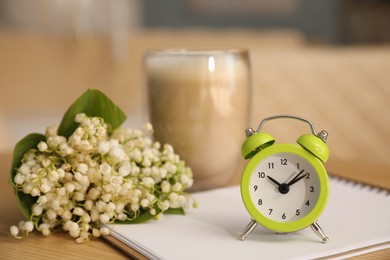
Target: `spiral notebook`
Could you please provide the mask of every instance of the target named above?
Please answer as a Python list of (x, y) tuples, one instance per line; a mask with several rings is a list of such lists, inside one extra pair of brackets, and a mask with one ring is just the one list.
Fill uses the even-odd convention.
[(130, 255), (135, 258), (162, 259), (309, 259), (323, 258), (340, 259), (390, 247), (390, 189), (382, 189), (335, 177), (330, 177), (330, 184), (331, 192), (327, 207), (318, 221), (325, 233), (330, 239), (328, 243), (323, 244), (310, 228), (287, 234), (276, 234), (259, 226), (249, 235), (245, 241), (239, 241), (238, 236), (249, 222), (250, 218), (241, 201), (239, 186), (230, 187), (192, 194), (200, 206), (196, 209), (191, 209), (185, 216), (177, 215), (166, 215), (161, 219), (144, 224), (134, 225), (108, 225), (112, 232), (106, 239)]

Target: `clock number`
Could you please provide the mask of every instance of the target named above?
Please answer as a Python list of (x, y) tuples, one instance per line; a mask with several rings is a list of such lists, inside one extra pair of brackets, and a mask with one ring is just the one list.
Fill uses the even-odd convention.
[(273, 210), (274, 209), (269, 209), (269, 214), (270, 216), (272, 212)]
[(310, 186), (310, 192), (314, 192), (314, 186)]
[(274, 163), (268, 163), (268, 167), (269, 169), (273, 169), (274, 167)]
[(254, 185), (254, 191), (257, 191), (258, 187), (258, 185)]
[(308, 199), (306, 203), (305, 204), (305, 205), (310, 206), (310, 203)]
[(310, 173), (307, 173), (306, 179), (310, 179)]
[(300, 165), (301, 164), (297, 163), (297, 169), (300, 169)]
[(280, 159), (281, 163), (281, 165), (287, 165), (287, 159)]
[(298, 216), (300, 215), (300, 211), (301, 210), (297, 209), (295, 215)]
[(262, 205), (263, 204), (262, 199), (259, 199), (258, 201), (258, 205)]
[(283, 212), (282, 219), (286, 219), (286, 217), (285, 212), (284, 214)]
[(265, 178), (265, 172), (258, 172), (259, 178)]

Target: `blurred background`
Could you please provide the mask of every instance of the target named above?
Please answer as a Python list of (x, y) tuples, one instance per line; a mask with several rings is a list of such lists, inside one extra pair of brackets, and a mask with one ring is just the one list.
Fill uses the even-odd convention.
[[(253, 79), (252, 127), (256, 127), (262, 118), (276, 114), (296, 114), (311, 119), (319, 130), (325, 128), (329, 133), (329, 142), (332, 160), (349, 164), (365, 161), (374, 167), (390, 166), (390, 113), (390, 0), (240, 0), (167, 0), (163, 1), (139, 0), (0, 0), (0, 152), (11, 152), (16, 141), (33, 131), (42, 133), (49, 124), (58, 124), (63, 114), (70, 104), (88, 88), (100, 89), (125, 111), (129, 118), (127, 124), (138, 126), (148, 120), (144, 84), (142, 74), (142, 54), (149, 49), (179, 47), (205, 48), (236, 47), (250, 49)], [(298, 123), (282, 123), (268, 128), (279, 139), (292, 141), (308, 129)]]

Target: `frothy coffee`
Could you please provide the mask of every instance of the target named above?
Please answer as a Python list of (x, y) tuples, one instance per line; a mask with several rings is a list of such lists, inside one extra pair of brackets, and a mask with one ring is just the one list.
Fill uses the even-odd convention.
[(221, 51), (203, 52), (199, 51), (192, 53), (171, 51), (150, 53), (145, 60), (149, 98), (149, 102), (151, 121), (155, 130), (155, 139), (160, 142), (172, 144), (178, 154), (192, 168), (194, 175), (194, 184), (196, 189), (204, 189), (221, 186), (231, 179), (236, 172), (240, 159), (240, 148), (244, 137), (244, 129), (248, 126), (250, 81), (248, 56), (246, 52), (235, 51), (231, 52)]

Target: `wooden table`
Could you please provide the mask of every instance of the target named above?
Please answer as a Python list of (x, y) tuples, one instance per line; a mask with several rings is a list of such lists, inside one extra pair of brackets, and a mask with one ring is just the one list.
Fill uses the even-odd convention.
[[(94, 239), (87, 243), (81, 244), (76, 244), (72, 238), (66, 233), (58, 233), (45, 237), (39, 233), (34, 231), (26, 238), (19, 240), (12, 237), (9, 232), (9, 227), (18, 223), (23, 217), (17, 206), (16, 201), (12, 187), (8, 183), (8, 177), (11, 159), (11, 152), (4, 154), (0, 154), (1, 158), (0, 169), (0, 189), (1, 193), (0, 214), (0, 259), (7, 259), (97, 259), (126, 259), (129, 257), (102, 239)], [(328, 169), (331, 172), (338, 172), (338, 170), (345, 172), (353, 172), (355, 177), (361, 180), (364, 175), (360, 173), (365, 172), (365, 166), (353, 164), (347, 164), (339, 162), (330, 162)], [(390, 169), (378, 167), (376, 167), (374, 172), (376, 173), (376, 182), (388, 185), (390, 182)], [(355, 257), (355, 259), (390, 259), (390, 249), (389, 249)], [(232, 180), (231, 184), (237, 184), (239, 177), (238, 175)]]

